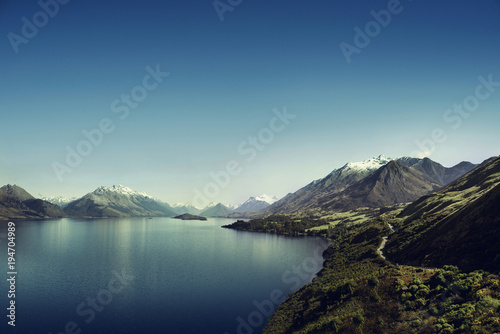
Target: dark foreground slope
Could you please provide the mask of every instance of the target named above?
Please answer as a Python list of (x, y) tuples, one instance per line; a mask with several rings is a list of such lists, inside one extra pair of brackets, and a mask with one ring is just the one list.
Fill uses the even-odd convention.
[(446, 264), (453, 264), (464, 270), (483, 269), (494, 272), (500, 271), (500, 156), (489, 160), (470, 173), (464, 176), (441, 191), (424, 197), (407, 207), (400, 215), (402, 221), (396, 226), (401, 229), (390, 238), (387, 247), (389, 256), (397, 261), (408, 264), (437, 267)]

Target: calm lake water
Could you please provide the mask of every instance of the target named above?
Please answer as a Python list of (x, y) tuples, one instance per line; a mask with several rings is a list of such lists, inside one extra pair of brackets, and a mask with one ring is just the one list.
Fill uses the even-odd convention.
[[(18, 274), (16, 278), (16, 328), (7, 325), (8, 285), (5, 278), (1, 280), (0, 302), (3, 333), (90, 333), (94, 334), (107, 333), (261, 333), (272, 305), (310, 280), (321, 264), (318, 257), (326, 247), (325, 241), (314, 238), (297, 238), (229, 230), (219, 227), (234, 221), (230, 219), (210, 219), (206, 222), (196, 221), (183, 221), (166, 218), (133, 218), (129, 219), (65, 219), (50, 221), (29, 221), (16, 223), (16, 257)], [(6, 223), (0, 223), (0, 260), (3, 276), (7, 278), (7, 256)]]

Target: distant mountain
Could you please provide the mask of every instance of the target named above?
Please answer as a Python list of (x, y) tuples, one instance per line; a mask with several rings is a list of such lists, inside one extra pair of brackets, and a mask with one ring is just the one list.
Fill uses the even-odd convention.
[(241, 205), (234, 209), (235, 212), (243, 213), (245, 212), (256, 211), (261, 210), (269, 206), (274, 203), (278, 200), (278, 197), (274, 196), (270, 196), (264, 194), (259, 196), (251, 197)]
[(70, 203), (76, 200), (77, 198), (75, 197), (71, 198), (67, 198), (60, 196), (57, 196), (53, 197), (42, 197), (41, 199), (50, 203), (55, 204), (62, 208), (64, 208)]
[(221, 204), (232, 211), (238, 207), (240, 206), (237, 203), (236, 205), (232, 204), (217, 202), (210, 202), (205, 208), (201, 209), (203, 211), (216, 206), (219, 204)]
[(204, 210), (199, 214), (200, 216), (211, 217), (225, 217), (229, 215), (232, 211), (232, 210), (223, 204), (219, 203), (217, 204), (209, 207)]
[(0, 188), (0, 220), (19, 219), (59, 218), (64, 216), (63, 211), (58, 206), (40, 199), (36, 199), (22, 188), (16, 185), (7, 185)]
[(198, 215), (204, 210), (195, 207), (190, 203), (179, 203), (172, 205), (172, 209), (177, 213), (181, 215), (184, 214)]
[(500, 270), (500, 157), (496, 157), (486, 161), (479, 167), (454, 182), (439, 192), (422, 197), (404, 209), (399, 216), (404, 220), (398, 227), (397, 233), (391, 235), (387, 244), (387, 253), (390, 258), (401, 263), (421, 266), (436, 267), (446, 264), (454, 264), (466, 271), (480, 269), (496, 272)]
[(135, 191), (121, 185), (109, 187), (100, 187), (93, 192), (86, 195), (72, 202), (64, 208), (64, 212), (69, 216), (78, 217), (132, 217), (155, 216), (161, 216), (172, 217), (178, 215), (168, 204), (158, 200), (144, 193)]
[[(393, 160), (394, 159), (381, 155), (378, 157), (359, 162), (349, 162), (342, 167), (334, 170), (323, 179), (316, 180), (295, 192), (289, 194), (280, 200), (268, 207), (260, 211), (256, 216), (263, 216), (271, 214), (293, 213), (306, 209), (319, 210), (341, 206), (339, 205), (326, 205), (340, 193), (356, 183), (362, 180), (370, 175)], [(478, 166), (467, 162), (463, 162), (451, 168), (446, 168), (439, 164), (427, 158), (423, 159), (406, 157), (395, 159), (401, 164), (407, 167), (411, 170), (419, 174), (428, 181), (443, 186)], [(346, 205), (347, 201), (343, 201), (343, 208), (352, 207), (354, 205)], [(353, 202), (363, 206), (358, 199), (354, 199)], [(405, 198), (416, 199), (410, 196)], [(385, 200), (381, 202), (391, 202)], [(341, 196), (342, 199), (347, 196)], [(370, 205), (375, 202), (369, 202)]]

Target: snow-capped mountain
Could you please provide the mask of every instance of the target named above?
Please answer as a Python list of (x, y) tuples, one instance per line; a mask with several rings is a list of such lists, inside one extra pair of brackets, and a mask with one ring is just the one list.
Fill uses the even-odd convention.
[(58, 205), (60, 208), (64, 208), (65, 207), (70, 203), (77, 199), (76, 197), (70, 198), (68, 198), (60, 196), (55, 196), (51, 197), (42, 197), (41, 199), (50, 203)]
[(232, 211), (233, 211), (241, 205), (239, 204), (222, 204), (231, 210)]
[[(293, 193), (291, 193), (262, 211), (261, 214), (274, 214), (295, 212), (304, 208), (324, 208), (324, 204), (327, 199), (336, 198), (337, 194), (344, 192), (348, 188), (368, 177), (373, 173), (388, 165), (393, 159), (380, 154), (380, 156), (359, 162), (349, 162), (340, 168), (334, 170), (325, 177), (314, 181)], [(476, 167), (477, 166), (468, 162), (463, 162), (456, 166), (450, 168), (446, 168), (439, 164), (427, 158), (424, 159), (405, 157), (394, 160), (411, 170), (416, 172), (427, 180), (442, 185), (446, 185)]]
[(189, 202), (187, 203), (177, 203), (173, 205), (172, 206), (173, 210), (179, 214), (184, 214), (186, 213), (194, 215), (199, 215), (203, 209), (200, 209), (194, 206), (190, 203)]
[(279, 200), (280, 199), (276, 196), (274, 196), (263, 194), (262, 195), (254, 197), (250, 197), (250, 199), (249, 200), (253, 198), (254, 199), (257, 201), (263, 201), (269, 204), (273, 204), (275, 202)]
[(383, 155), (379, 155), (379, 156), (375, 158), (371, 158), (360, 162), (349, 162), (340, 169), (345, 171), (352, 170), (362, 172), (373, 171), (378, 169), (394, 159), (387, 157)]
[(140, 196), (148, 198), (153, 198), (147, 194), (143, 192), (138, 192), (128, 187), (121, 185), (113, 185), (112, 187), (108, 187), (102, 186), (96, 189), (93, 193), (93, 194), (97, 195), (101, 195), (113, 193), (118, 194), (129, 196)]
[(74, 201), (64, 208), (67, 215), (81, 217), (131, 217), (154, 216), (162, 216), (171, 217), (178, 214), (166, 203), (156, 199), (143, 192), (139, 192), (127, 187), (120, 185), (115, 185), (111, 187), (99, 187), (94, 191)]
[(264, 194), (259, 196), (251, 197), (241, 205), (234, 209), (235, 212), (240, 212), (240, 213), (252, 211), (258, 211), (263, 209), (269, 206), (275, 202), (278, 201), (278, 197)]

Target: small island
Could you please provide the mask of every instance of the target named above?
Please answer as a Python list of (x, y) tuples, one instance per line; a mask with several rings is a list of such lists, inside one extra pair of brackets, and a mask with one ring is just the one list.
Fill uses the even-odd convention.
[(186, 213), (181, 215), (172, 218), (175, 218), (173, 219), (190, 220), (195, 220), (206, 221), (207, 219), (206, 217), (198, 216)]

